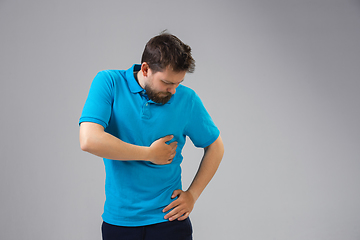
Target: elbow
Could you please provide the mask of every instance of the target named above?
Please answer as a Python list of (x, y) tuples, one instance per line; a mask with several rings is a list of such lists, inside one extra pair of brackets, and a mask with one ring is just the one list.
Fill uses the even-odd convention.
[(89, 152), (91, 148), (91, 144), (90, 143), (89, 138), (85, 137), (80, 135), (80, 147), (82, 151)]
[(85, 122), (80, 124), (80, 128), (79, 135), (80, 149), (86, 152), (93, 153), (94, 150), (96, 150), (96, 147), (99, 141), (99, 138), (104, 131), (103, 132), (103, 127), (97, 124)]
[(94, 140), (92, 134), (88, 133), (90, 132), (80, 130), (79, 138), (80, 146), (81, 150), (87, 152), (91, 152), (93, 148), (94, 144)]

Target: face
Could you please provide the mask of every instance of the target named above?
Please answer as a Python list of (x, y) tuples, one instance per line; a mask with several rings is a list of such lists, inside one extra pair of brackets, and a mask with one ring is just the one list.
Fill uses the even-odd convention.
[(145, 80), (145, 89), (149, 99), (155, 102), (164, 104), (168, 102), (172, 96), (176, 91), (176, 89), (179, 85), (184, 79), (186, 71), (179, 72), (175, 72), (168, 68), (167, 67), (164, 71), (160, 72), (153, 73), (149, 68)]

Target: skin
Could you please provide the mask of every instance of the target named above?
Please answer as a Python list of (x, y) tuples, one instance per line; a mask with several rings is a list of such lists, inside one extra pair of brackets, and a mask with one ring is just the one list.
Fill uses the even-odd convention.
[(174, 136), (166, 136), (153, 142), (150, 147), (146, 147), (129, 144), (104, 131), (104, 127), (98, 124), (90, 122), (83, 122), (80, 126), (80, 132), (79, 136), (80, 142), (80, 146), (82, 150), (93, 154), (102, 158), (125, 161), (130, 161), (136, 159), (151, 162), (158, 165), (170, 164), (175, 156), (176, 154), (177, 142), (174, 142), (168, 145), (166, 142), (171, 140)]
[(183, 220), (187, 218), (193, 209), (195, 203), (200, 195), (212, 178), (217, 170), (220, 163), (222, 159), (224, 151), (223, 143), (220, 135), (217, 140), (213, 143), (204, 149), (204, 155), (201, 162), (200, 166), (194, 179), (188, 190), (184, 191), (180, 189), (174, 191), (172, 197), (172, 198), (179, 197), (162, 210), (165, 212), (172, 210), (164, 216), (165, 219), (169, 219), (170, 221), (177, 220)]
[[(176, 154), (177, 142), (174, 142), (169, 145), (165, 143), (174, 137), (170, 135), (159, 139), (153, 142), (150, 147), (138, 146), (126, 143), (110, 134), (106, 133), (101, 125), (89, 122), (83, 122), (80, 126), (80, 145), (82, 150), (101, 157), (115, 160), (128, 161), (135, 159), (147, 161), (161, 165), (171, 163)], [(178, 198), (164, 208), (163, 213), (168, 212), (164, 218), (170, 221), (186, 219), (193, 209), (195, 203), (216, 172), (223, 156), (224, 150), (223, 143), (220, 135), (217, 140), (204, 149), (204, 154), (198, 170), (189, 188), (185, 192), (180, 189), (174, 191), (171, 198)], [(140, 85), (144, 89), (146, 85), (153, 91), (164, 97), (169, 93), (175, 94), (176, 90), (180, 83), (184, 80), (186, 72), (174, 72), (168, 66), (163, 72), (153, 72), (146, 62), (141, 64), (141, 69), (138, 73), (137, 77)]]
[(145, 89), (146, 85), (150, 87), (152, 90), (164, 95), (165, 97), (169, 93), (174, 94), (176, 93), (176, 89), (179, 85), (183, 81), (185, 77), (186, 71), (176, 72), (172, 71), (168, 66), (163, 72), (155, 72), (155, 73), (151, 70), (146, 62), (141, 64), (141, 69), (137, 75), (140, 86)]

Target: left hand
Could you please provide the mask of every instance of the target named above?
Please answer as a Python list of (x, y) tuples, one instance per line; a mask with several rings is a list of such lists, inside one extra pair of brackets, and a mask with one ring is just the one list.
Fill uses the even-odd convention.
[(172, 199), (176, 197), (179, 197), (171, 203), (166, 207), (163, 210), (163, 212), (166, 212), (172, 209), (169, 213), (166, 214), (164, 218), (169, 220), (170, 221), (176, 220), (176, 219), (180, 221), (184, 220), (188, 217), (192, 210), (194, 206), (195, 202), (195, 200), (191, 193), (187, 191), (183, 191), (179, 189), (174, 191), (171, 197)]

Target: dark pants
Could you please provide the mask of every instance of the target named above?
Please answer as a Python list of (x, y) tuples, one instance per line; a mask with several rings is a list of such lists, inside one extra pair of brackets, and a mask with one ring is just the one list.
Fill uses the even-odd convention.
[(189, 218), (182, 221), (177, 220), (170, 222), (171, 221), (151, 225), (136, 227), (125, 227), (112, 225), (105, 222), (103, 222), (102, 227), (102, 234), (103, 240), (192, 240), (192, 226)]

